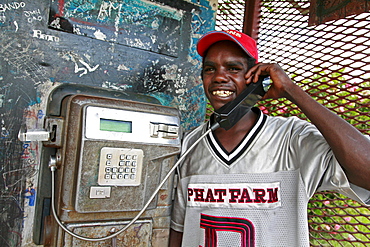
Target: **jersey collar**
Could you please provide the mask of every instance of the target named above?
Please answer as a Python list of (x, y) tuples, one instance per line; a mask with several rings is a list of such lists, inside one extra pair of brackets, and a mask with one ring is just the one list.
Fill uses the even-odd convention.
[[(263, 114), (256, 106), (251, 109), (257, 114), (257, 119), (254, 125), (250, 131), (246, 135), (235, 149), (229, 153), (223, 147), (215, 135), (214, 136), (212, 132), (206, 137), (210, 147), (220, 160), (221, 160), (229, 166), (234, 162), (244, 153), (251, 143), (255, 138), (262, 128), (266, 120), (267, 116)], [(211, 120), (208, 126), (211, 126), (212, 122), (213, 116), (211, 116)]]

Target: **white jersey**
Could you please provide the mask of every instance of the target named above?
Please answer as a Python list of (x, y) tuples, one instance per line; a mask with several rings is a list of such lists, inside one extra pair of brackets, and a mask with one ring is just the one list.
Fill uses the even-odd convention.
[[(307, 204), (312, 195), (318, 190), (336, 190), (341, 193), (361, 202), (370, 204), (370, 192), (350, 184), (328, 145), (318, 130), (312, 124), (294, 117), (288, 118), (264, 116), (256, 107), (254, 110), (259, 116), (255, 125), (245, 137), (238, 147), (229, 153), (220, 145), (216, 137), (211, 134), (202, 140), (187, 156), (184, 160), (180, 170), (180, 179), (173, 211), (171, 226), (176, 231), (183, 232), (183, 246), (189, 247), (238, 246), (309, 246), (307, 214)], [(183, 152), (189, 148), (209, 127), (209, 123), (199, 127), (187, 135), (183, 141)]]

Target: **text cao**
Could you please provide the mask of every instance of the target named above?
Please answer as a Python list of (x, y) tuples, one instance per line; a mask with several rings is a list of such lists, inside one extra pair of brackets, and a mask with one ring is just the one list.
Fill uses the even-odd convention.
[(60, 38), (55, 36), (49, 35), (42, 33), (42, 31), (40, 30), (33, 30), (33, 37), (44, 40), (55, 42), (59, 42), (60, 40)]

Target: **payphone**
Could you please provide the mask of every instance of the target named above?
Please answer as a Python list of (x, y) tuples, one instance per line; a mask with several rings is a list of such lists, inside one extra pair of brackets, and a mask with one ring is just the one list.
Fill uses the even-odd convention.
[[(148, 96), (69, 84), (64, 84), (51, 91), (45, 121), (45, 128), (49, 134), (43, 145), (34, 224), (34, 243), (50, 246), (167, 246), (169, 231), (173, 184), (173, 177), (167, 178), (165, 183), (161, 183), (173, 165), (180, 150), (180, 137), (181, 133), (179, 113), (177, 109), (160, 105), (156, 99)], [(126, 226), (145, 205), (146, 209), (141, 215), (125, 232), (102, 242), (86, 242), (65, 232), (50, 215), (53, 210), (51, 201), (55, 204), (55, 213), (65, 228), (75, 234), (87, 238), (97, 239), (114, 233)], [(56, 167), (54, 182), (50, 176), (49, 166)], [(157, 194), (156, 188), (162, 184)], [(55, 191), (51, 190), (53, 184)]]

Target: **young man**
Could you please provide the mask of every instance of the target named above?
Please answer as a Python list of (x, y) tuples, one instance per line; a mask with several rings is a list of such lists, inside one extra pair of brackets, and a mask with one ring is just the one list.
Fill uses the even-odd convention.
[[(277, 64), (257, 63), (258, 58), (255, 40), (246, 35), (236, 31), (217, 32), (213, 31), (202, 37), (197, 46), (198, 53), (203, 57), (203, 65), (202, 76), (205, 93), (212, 105), (216, 110), (234, 99), (251, 83), (255, 83), (260, 75), (269, 75), (273, 83), (263, 99), (284, 97), (295, 103), (305, 114), (311, 120), (312, 124), (294, 117), (290, 118), (264, 116), (259, 109), (255, 108), (245, 114), (243, 118), (229, 130), (218, 128), (205, 137), (185, 158), (180, 169), (180, 179), (173, 211), (170, 246), (223, 246), (308, 246), (307, 202), (317, 190), (335, 190), (365, 204), (370, 204), (370, 140), (345, 121), (315, 101), (293, 82)], [(183, 141), (183, 151), (187, 150), (210, 126), (210, 122), (199, 127), (187, 135)]]

